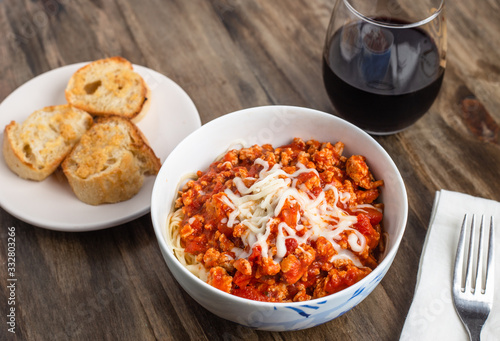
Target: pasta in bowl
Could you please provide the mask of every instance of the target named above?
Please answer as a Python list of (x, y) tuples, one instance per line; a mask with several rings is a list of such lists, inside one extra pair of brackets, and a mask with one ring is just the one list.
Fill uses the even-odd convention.
[[(373, 139), (355, 127), (336, 117), (313, 110), (294, 107), (270, 106), (250, 109), (226, 115), (207, 124), (186, 138), (166, 160), (157, 178), (153, 192), (151, 214), (161, 251), (171, 272), (183, 288), (204, 307), (219, 316), (247, 326), (268, 330), (291, 330), (307, 328), (326, 322), (348, 311), (368, 295), (382, 279), (394, 258), (406, 224), (407, 204), (404, 184), (392, 160)], [(186, 173), (198, 172), (186, 179)]]
[(342, 154), (344, 143), (321, 143), (315, 140), (304, 141), (296, 137), (291, 144), (275, 148), (268, 144), (230, 150), (221, 158), (210, 165), (209, 169), (186, 183), (167, 221), (166, 237), (176, 257), (194, 274), (216, 288), (239, 297), (268, 302), (298, 302), (333, 294), (355, 283), (366, 276), (378, 263), (378, 254), (383, 245), (380, 241), (383, 203), (372, 204), (378, 197), (383, 180), (374, 180), (363, 156), (353, 155), (348, 158)]

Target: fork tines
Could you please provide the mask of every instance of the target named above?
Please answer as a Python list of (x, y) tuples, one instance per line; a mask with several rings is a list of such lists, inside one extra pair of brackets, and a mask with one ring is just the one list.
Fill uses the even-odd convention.
[[(457, 256), (455, 266), (455, 272), (454, 285), (460, 285), (461, 293), (482, 294), (486, 294), (493, 291), (493, 277), (491, 273), (494, 269), (493, 263), (494, 241), (493, 216), (490, 220), (488, 243), (486, 246), (488, 255), (486, 265), (485, 262), (485, 253), (484, 251), (486, 238), (485, 235), (485, 220), (483, 215), (481, 218), (479, 236), (477, 236), (476, 230), (475, 215), (472, 215), (472, 220), (470, 226), (470, 232), (467, 234), (467, 221), (468, 215), (466, 214), (463, 221), (457, 252)], [(464, 261), (465, 253), (467, 253), (467, 262), (464, 274)], [(467, 235), (469, 238), (468, 249), (465, 249)], [(478, 242), (476, 242), (476, 237), (480, 237)]]

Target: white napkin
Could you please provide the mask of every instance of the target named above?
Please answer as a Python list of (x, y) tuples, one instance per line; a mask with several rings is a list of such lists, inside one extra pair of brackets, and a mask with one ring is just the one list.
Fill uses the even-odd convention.
[(415, 340), (468, 340), (467, 332), (456, 312), (453, 304), (451, 290), (454, 263), (461, 225), (465, 213), (476, 214), (476, 224), (478, 227), (482, 214), (484, 214), (489, 228), (489, 215), (494, 216), (496, 237), (495, 244), (496, 261), (495, 278), (496, 291), (493, 304), (493, 308), (482, 331), (482, 340), (498, 340), (500, 336), (500, 262), (499, 258), (500, 250), (499, 228), (500, 220), (500, 202), (489, 200), (451, 191), (441, 190), (436, 193), (433, 210), (419, 265), (415, 294), (400, 337), (400, 341)]

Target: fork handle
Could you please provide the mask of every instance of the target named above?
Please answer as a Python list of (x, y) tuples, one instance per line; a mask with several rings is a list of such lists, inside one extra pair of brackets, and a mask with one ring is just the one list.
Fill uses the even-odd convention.
[(483, 325), (481, 324), (477, 324), (469, 326), (468, 332), (469, 334), (469, 339), (472, 341), (480, 341), (481, 330), (482, 330)]

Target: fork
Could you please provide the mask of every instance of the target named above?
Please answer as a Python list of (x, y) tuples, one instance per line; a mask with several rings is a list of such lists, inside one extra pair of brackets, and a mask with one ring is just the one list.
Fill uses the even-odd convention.
[(466, 268), (464, 262), (466, 249), (465, 248), (467, 231), (467, 221), (468, 215), (465, 214), (460, 234), (455, 263), (452, 293), (456, 311), (468, 332), (471, 341), (480, 340), (480, 336), (482, 328), (488, 317), (493, 303), (494, 285), (494, 224), (493, 217), (490, 218), (489, 238), (487, 248), (487, 262), (485, 265), (484, 254), (484, 215), (481, 219), (478, 244), (475, 242), (476, 234), (475, 216), (473, 214), (471, 225)]

